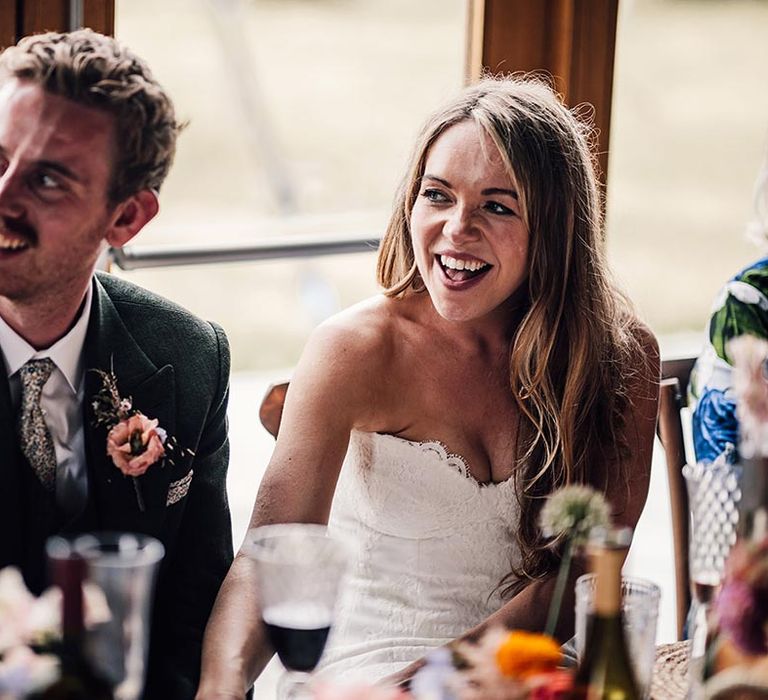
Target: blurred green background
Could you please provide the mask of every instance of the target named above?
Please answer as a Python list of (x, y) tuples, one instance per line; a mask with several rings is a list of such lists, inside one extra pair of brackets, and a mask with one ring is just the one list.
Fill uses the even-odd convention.
[[(117, 0), (116, 34), (150, 62), (189, 125), (180, 139), (176, 162), (162, 194), (162, 213), (136, 241), (136, 246), (170, 243), (227, 244), (267, 237), (356, 233), (380, 236), (410, 148), (423, 118), (462, 84), (465, 43), (465, 0), (163, 0)], [(716, 289), (732, 274), (762, 252), (742, 235), (752, 209), (752, 187), (768, 143), (768, 3), (763, 0), (620, 0), (607, 200), (609, 252), (615, 271), (646, 320), (661, 338), (700, 336)], [(309, 331), (327, 315), (375, 292), (373, 253), (304, 260), (148, 270), (119, 273), (221, 323), (230, 335), (235, 370), (261, 370), (294, 366)]]

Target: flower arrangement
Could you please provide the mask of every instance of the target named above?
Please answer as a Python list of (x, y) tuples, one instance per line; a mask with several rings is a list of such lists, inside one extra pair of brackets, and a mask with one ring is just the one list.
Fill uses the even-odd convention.
[(570, 672), (559, 667), (562, 662), (562, 654), (558, 644), (551, 636), (519, 630), (507, 631), (497, 627), (485, 633), (477, 644), (464, 643), (457, 646), (457, 653), (463, 657), (467, 667), (458, 673), (460, 681), (456, 687), (456, 697), (460, 700), (558, 700), (568, 698), (573, 687), (573, 678)]
[[(34, 597), (25, 586), (21, 573), (13, 566), (0, 570), (0, 700), (14, 700), (42, 690), (57, 680), (60, 674), (59, 663), (56, 656), (45, 651), (60, 638), (61, 622), (61, 590), (51, 587), (39, 597)], [(103, 592), (91, 584), (86, 584), (83, 591), (85, 624), (89, 627), (108, 621), (110, 614)]]
[(102, 380), (102, 386), (93, 399), (91, 404), (93, 411), (95, 427), (103, 427), (107, 429), (107, 452), (116, 468), (126, 476), (132, 478), (139, 509), (144, 512), (145, 506), (138, 480), (154, 463), (173, 464), (175, 456), (194, 455), (191, 450), (181, 448), (175, 438), (167, 435), (166, 431), (159, 426), (158, 420), (149, 418), (133, 407), (132, 397), (121, 397), (118, 390), (115, 373), (92, 369)]
[(611, 523), (610, 509), (604, 497), (592, 488), (585, 485), (570, 485), (561, 488), (550, 495), (540, 513), (540, 526), (545, 537), (550, 538), (553, 546), (562, 545), (562, 556), (550, 607), (545, 631), (550, 635), (554, 634), (558, 619), (563, 596), (568, 579), (572, 557), (587, 544), (591, 532), (595, 529), (609, 527)]

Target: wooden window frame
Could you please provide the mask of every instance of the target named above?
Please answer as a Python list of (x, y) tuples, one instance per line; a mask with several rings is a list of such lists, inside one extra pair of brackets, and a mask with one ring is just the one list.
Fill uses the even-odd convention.
[(477, 79), (483, 72), (506, 73), (521, 71), (545, 71), (554, 77), (556, 89), (562, 94), (566, 103), (572, 107), (587, 102), (594, 107), (594, 121), (597, 131), (597, 151), (604, 184), (607, 174), (616, 33), (619, 0), (469, 0), (467, 38), (466, 78), (470, 82)]
[[(4, 0), (0, 5), (0, 47), (12, 45), (23, 36), (44, 31), (69, 31), (71, 3), (77, 0)], [(82, 4), (83, 25), (105, 34), (114, 35), (115, 0), (80, 0)]]

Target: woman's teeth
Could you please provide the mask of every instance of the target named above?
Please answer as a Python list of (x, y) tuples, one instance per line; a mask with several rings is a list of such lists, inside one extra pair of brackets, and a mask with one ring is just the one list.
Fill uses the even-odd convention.
[(458, 259), (445, 255), (440, 255), (440, 263), (446, 268), (454, 270), (467, 270), (471, 272), (475, 272), (488, 267), (488, 263), (478, 260), (471, 261)]

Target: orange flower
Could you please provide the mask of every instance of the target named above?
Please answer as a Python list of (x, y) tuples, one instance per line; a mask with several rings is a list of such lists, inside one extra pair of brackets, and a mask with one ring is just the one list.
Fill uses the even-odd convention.
[(511, 677), (524, 678), (554, 670), (561, 661), (562, 656), (559, 645), (554, 639), (547, 635), (517, 630), (509, 632), (498, 648), (496, 654), (496, 664), (503, 675)]

